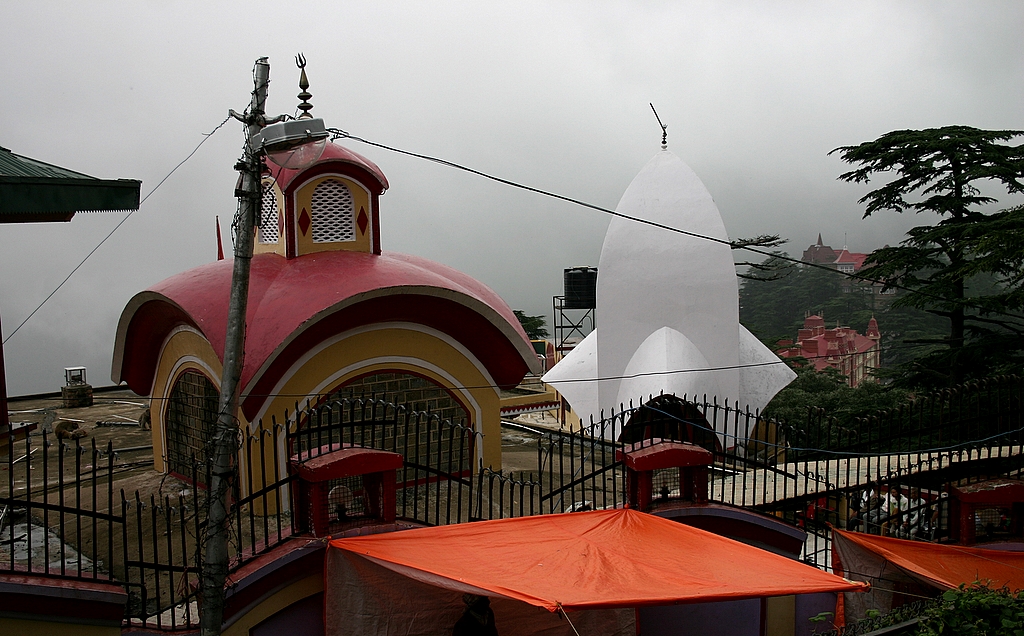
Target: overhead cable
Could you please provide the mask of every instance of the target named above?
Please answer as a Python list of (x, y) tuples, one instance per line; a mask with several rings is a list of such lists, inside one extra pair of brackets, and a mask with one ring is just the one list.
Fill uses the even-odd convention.
[[(138, 210), (130, 210), (115, 226), (71, 271), (8, 336), (1, 344), (6, 344), (69, 280), (102, 245)], [(220, 129), (230, 118), (230, 115), (208, 133), (203, 133), (204, 137), (187, 156), (165, 175), (157, 184), (139, 203), (139, 210), (146, 200), (162, 186), (164, 182), (196, 153), (202, 145)]]

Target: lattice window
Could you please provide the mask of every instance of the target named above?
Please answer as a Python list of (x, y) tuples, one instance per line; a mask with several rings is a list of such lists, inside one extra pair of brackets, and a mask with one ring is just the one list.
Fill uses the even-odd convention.
[(313, 193), (311, 202), (312, 214), (312, 237), (314, 243), (355, 241), (354, 203), (352, 193), (346, 185), (334, 179), (329, 179), (318, 184)]
[(176, 381), (171, 393), (166, 413), (167, 458), (170, 471), (189, 478), (193, 477), (193, 468), (198, 482), (206, 482), (205, 452), (206, 440), (211, 439), (217, 418), (218, 406), (218, 390), (204, 375), (194, 371), (186, 371)]
[(279, 240), (279, 214), (277, 197), (272, 185), (266, 185), (262, 195), (262, 203), (260, 213), (259, 242), (263, 244), (276, 244)]
[(681, 499), (680, 484), (680, 469), (676, 467), (661, 469), (654, 469), (652, 477), (652, 491), (651, 495), (654, 503), (671, 499)]
[[(331, 480), (322, 485), (328, 495), (325, 502), (328, 509), (325, 511), (331, 533), (337, 532), (356, 525), (361, 525), (374, 518), (373, 511), (379, 511), (382, 505), (380, 501), (368, 501), (368, 498), (373, 497), (374, 493), (365, 487), (363, 475)], [(379, 499), (381, 493), (377, 492), (375, 496)]]

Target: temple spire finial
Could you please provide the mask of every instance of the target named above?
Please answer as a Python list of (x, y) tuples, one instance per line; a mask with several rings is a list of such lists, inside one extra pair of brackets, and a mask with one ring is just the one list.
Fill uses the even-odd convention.
[(296, 62), (297, 66), (301, 71), (299, 85), (301, 91), (297, 96), (302, 102), (297, 106), (302, 112), (297, 119), (312, 119), (311, 111), (314, 106), (308, 101), (313, 95), (308, 92), (309, 84), (308, 79), (305, 71), (306, 61), (303, 55), (300, 52), (296, 57)]
[(650, 105), (660, 126), (662, 130), (662, 150), (667, 150), (667, 125), (663, 124), (652, 103)]

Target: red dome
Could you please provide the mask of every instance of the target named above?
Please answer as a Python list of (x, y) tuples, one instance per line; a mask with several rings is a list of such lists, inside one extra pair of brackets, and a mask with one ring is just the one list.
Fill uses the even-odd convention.
[[(252, 419), (283, 375), (311, 348), (330, 337), (361, 325), (391, 321), (416, 322), (450, 335), (480, 360), (499, 387), (513, 387), (538, 364), (532, 346), (510, 308), (495, 292), (466, 274), (427, 259), (395, 253), (376, 255), (358, 251), (318, 252), (289, 260), (275, 254), (258, 254), (252, 258), (244, 365), (241, 377), (243, 413)], [(125, 381), (138, 394), (150, 393), (162, 342), (180, 325), (190, 325), (203, 334), (223, 361), (232, 260), (223, 260), (198, 267), (172, 277), (135, 296), (123, 310), (116, 335), (112, 378), (115, 382)]]

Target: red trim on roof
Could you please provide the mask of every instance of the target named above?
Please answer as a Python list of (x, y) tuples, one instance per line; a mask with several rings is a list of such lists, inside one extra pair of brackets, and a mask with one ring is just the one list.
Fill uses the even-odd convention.
[(301, 175), (304, 182), (309, 177), (332, 172), (339, 172), (343, 174), (348, 174), (365, 185), (375, 194), (380, 194), (390, 186), (381, 169), (373, 162), (359, 154), (344, 147), (333, 143), (327, 143), (321, 157), (312, 167), (302, 170), (290, 170), (271, 165), (271, 173), (284, 193), (295, 179)]
[(333, 336), (361, 326), (389, 322), (412, 322), (438, 330), (456, 339), (481, 361), (500, 388), (513, 388), (529, 370), (522, 356), (496, 327), (477, 311), (447, 299), (415, 294), (399, 294), (375, 298), (348, 306), (321, 319), (300, 333), (274, 356), (272, 362), (256, 380), (243, 391), (242, 408), (247, 418), (255, 417), (261, 407), (285, 373), (307, 352), (316, 345)]
[(184, 326), (200, 329), (195, 321), (178, 306), (157, 294), (143, 292), (132, 299), (122, 314), (115, 343), (114, 360), (112, 379), (117, 383), (124, 381), (140, 395), (150, 394), (155, 371), (156, 359), (164, 341), (173, 329)]

